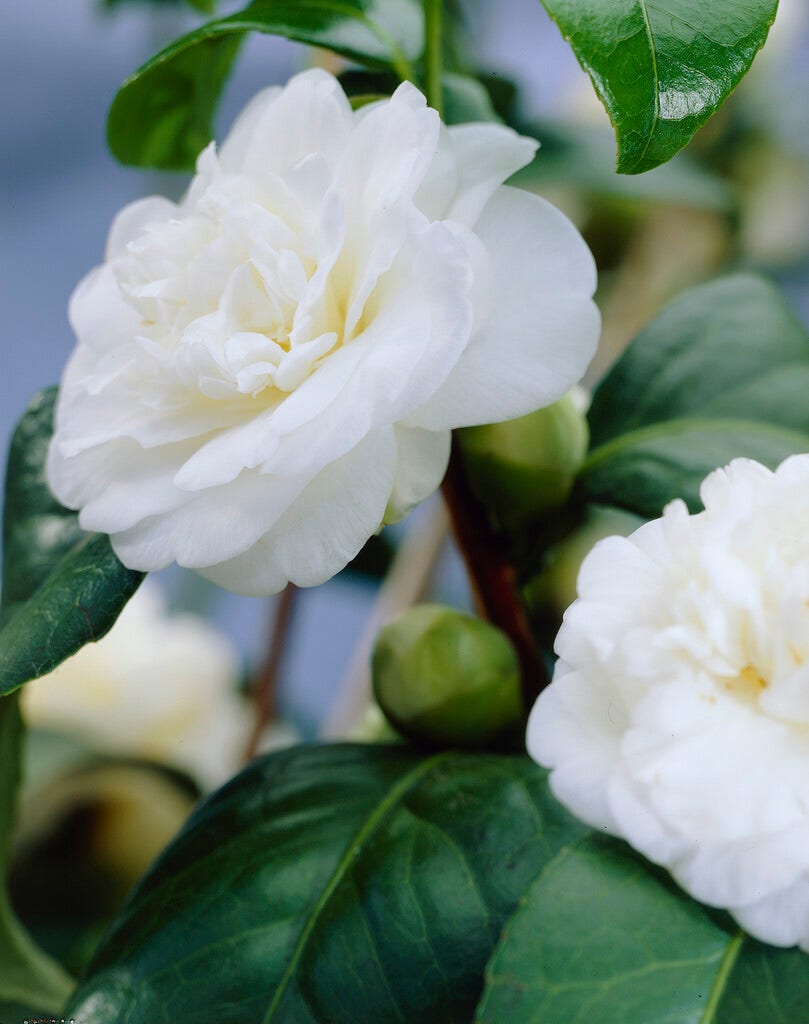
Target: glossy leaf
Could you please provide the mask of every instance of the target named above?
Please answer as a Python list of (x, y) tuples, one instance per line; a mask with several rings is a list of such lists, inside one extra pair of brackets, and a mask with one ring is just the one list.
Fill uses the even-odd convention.
[(641, 173), (665, 162), (681, 149), (726, 99), (747, 72), (775, 18), (778, 0), (617, 0), (541, 0), (590, 76), (616, 130), (618, 146), (618, 171), (624, 173)]
[(25, 682), (46, 673), (89, 641), (97, 640), (108, 631), (144, 576), (126, 568), (116, 558), (106, 536), (85, 533), (78, 525), (78, 516), (59, 505), (50, 493), (45, 478), (45, 461), (51, 435), (56, 389), (50, 389), (35, 396), (17, 427), (11, 443), (6, 481), (3, 545), (2, 627), (0, 631), (0, 694), (11, 692)]
[(580, 474), (580, 487), (589, 499), (614, 504), (646, 516), (658, 516), (665, 502), (682, 496), (693, 509), (699, 508), (699, 484), (707, 473), (739, 456), (751, 457), (773, 467), (792, 453), (809, 450), (809, 335), (788, 308), (777, 290), (764, 279), (741, 273), (685, 292), (639, 335), (595, 391), (589, 415), (592, 448)]
[(445, 752), (424, 760), (402, 747), (336, 746), (293, 748), (255, 763), (202, 806), (137, 890), (103, 944), (68, 1013), (85, 1024), (125, 1020), (130, 1024), (189, 1018), (200, 1024), (234, 1024), (245, 1021), (309, 1024), (378, 1024), (382, 1021), (454, 1024), (469, 1021), (482, 987), (483, 969), (505, 921), (534, 877), (561, 846), (585, 832), (548, 794), (544, 773), (527, 759)]
[(123, 163), (172, 169), (191, 169), (197, 156), (212, 137), (212, 121), (219, 97), (244, 33), (251, 31), (271, 34), (330, 49), (364, 65), (395, 68), (401, 76), (407, 69), (407, 61), (419, 55), (423, 37), (421, 6), (414, 0), (255, 0), (243, 11), (208, 23), (178, 39), (137, 70), (122, 86), (111, 107), (108, 123), (108, 142), (113, 155)]
[(487, 986), (475, 1018), (477, 1024), (573, 1024), (760, 1024), (803, 1020), (809, 1000), (809, 958), (803, 952), (766, 947), (745, 935), (725, 916), (694, 903), (664, 875), (615, 842), (593, 838), (560, 852), (535, 882), (507, 926), (487, 969)]

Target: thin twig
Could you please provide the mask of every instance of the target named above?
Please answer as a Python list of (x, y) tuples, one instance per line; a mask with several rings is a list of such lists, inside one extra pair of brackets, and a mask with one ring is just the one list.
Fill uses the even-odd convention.
[(370, 658), (379, 630), (394, 616), (423, 598), (427, 590), (439, 557), (448, 538), (449, 522), (445, 508), (441, 502), (437, 501), (424, 511), (425, 521), (415, 524), (402, 540), (392, 565), (380, 588), (370, 615), (339, 687), (331, 710), (321, 730), (321, 736), (325, 739), (345, 738), (361, 719), (371, 699)]
[(479, 613), (507, 634), (515, 647), (521, 666), (524, 704), (527, 711), (550, 680), (536, 644), (520, 593), (516, 569), (509, 559), (501, 540), (491, 527), (484, 510), (470, 488), (457, 440), (453, 437), (451, 460), (442, 488), (449, 512), (458, 546), (464, 558)]
[(248, 761), (255, 757), (262, 737), (268, 725), (275, 716), (277, 683), (298, 591), (294, 584), (289, 584), (281, 593), (275, 607), (269, 644), (266, 657), (251, 687), (255, 712), (254, 725), (245, 753), (245, 759)]
[(425, 32), (425, 61), (426, 91), (428, 103), (444, 118), (443, 88), (442, 80), (443, 66), (443, 0), (424, 0)]

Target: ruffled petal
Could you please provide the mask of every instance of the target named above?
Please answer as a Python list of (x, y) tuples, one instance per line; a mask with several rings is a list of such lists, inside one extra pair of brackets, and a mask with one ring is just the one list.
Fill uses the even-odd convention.
[(222, 563), (201, 568), (201, 574), (215, 583), (239, 594), (258, 595), (280, 592), (290, 581), (299, 586), (313, 586), (323, 583), (340, 571), (357, 555), (368, 539), (381, 525), (385, 509), (394, 485), (397, 459), (394, 431), (389, 428), (372, 433), (346, 455), (318, 474), (268, 533), (242, 555)]
[(556, 401), (580, 380), (596, 350), (600, 329), (600, 315), (591, 298), (595, 285), (595, 270), (591, 253), (573, 225), (554, 207), (530, 193), (503, 187), (489, 203), (475, 229), (490, 254), (489, 319), (474, 336), (444, 385), (408, 422), (415, 426), (440, 429), (502, 421), (517, 417)]

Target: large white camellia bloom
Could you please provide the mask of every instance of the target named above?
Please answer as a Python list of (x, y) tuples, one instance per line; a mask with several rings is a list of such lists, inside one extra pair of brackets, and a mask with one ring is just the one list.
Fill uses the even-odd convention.
[(516, 417), (559, 398), (580, 378), (594, 351), (599, 330), (592, 256), (572, 224), (546, 201), (501, 183), (532, 158), (537, 144), (493, 123), (444, 128), (415, 87), (402, 85), (391, 99), (354, 112), (335, 77), (316, 69), (261, 93), (247, 106), (218, 153), (212, 144), (199, 158), (197, 175), (180, 205), (155, 197), (124, 208), (112, 226), (105, 263), (84, 279), (71, 300), (70, 318), (79, 342), (64, 374), (48, 468), (50, 486), (64, 505), (79, 509), (83, 528), (110, 533), (117, 556), (129, 567), (153, 571), (176, 561), (239, 593), (259, 594), (323, 582), (344, 567), (382, 523), (398, 519), (439, 485), (447, 465), (451, 428)]
[(581, 567), (578, 600), (569, 608), (556, 643), (560, 660), (551, 686), (540, 696), (529, 721), (528, 742), (532, 756), (551, 770), (551, 788), (567, 807), (590, 824), (624, 838), (653, 861), (666, 867), (689, 893), (705, 903), (729, 909), (743, 927), (765, 942), (809, 946), (809, 454), (787, 459), (774, 474), (754, 461), (740, 460), (708, 477), (701, 488), (705, 512), (690, 516), (681, 501), (668, 506), (663, 517), (643, 526), (627, 539), (612, 537), (596, 545)]

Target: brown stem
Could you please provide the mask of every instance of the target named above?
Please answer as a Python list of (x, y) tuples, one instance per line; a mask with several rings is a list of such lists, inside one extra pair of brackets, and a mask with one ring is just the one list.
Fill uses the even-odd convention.
[(266, 657), (253, 682), (251, 689), (255, 711), (254, 726), (245, 753), (245, 759), (248, 761), (255, 757), (265, 729), (276, 713), (276, 691), (279, 671), (282, 661), (298, 589), (291, 583), (281, 593), (275, 609), (270, 640)]
[(465, 560), (479, 614), (504, 631), (510, 638), (519, 658), (522, 676), (524, 705), (529, 710), (540, 692), (550, 681), (535, 641), (520, 594), (515, 567), (509, 559), (501, 540), (489, 524), (485, 511), (471, 490), (463, 463), (457, 439), (453, 437), (451, 458), (442, 488), (458, 546)]

